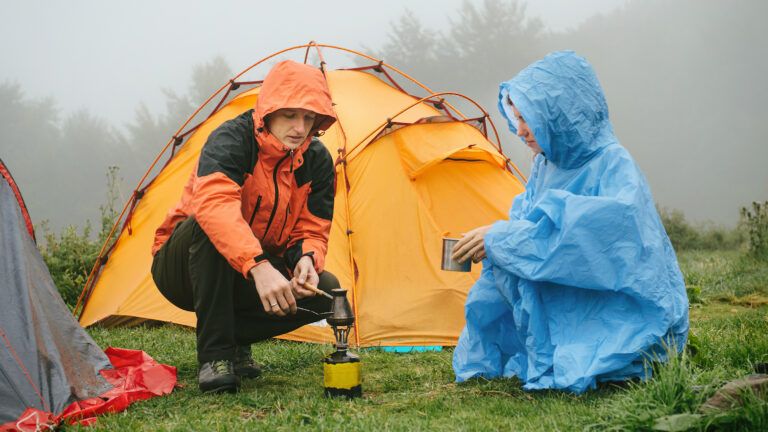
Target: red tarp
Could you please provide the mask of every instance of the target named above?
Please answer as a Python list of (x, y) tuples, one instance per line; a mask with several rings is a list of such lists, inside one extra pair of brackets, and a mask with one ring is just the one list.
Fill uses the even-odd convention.
[(90, 425), (95, 423), (97, 414), (122, 412), (133, 402), (159, 396), (170, 394), (177, 382), (177, 372), (175, 367), (157, 363), (154, 359), (142, 351), (108, 347), (105, 352), (114, 368), (101, 370), (100, 374), (114, 387), (99, 397), (92, 398), (74, 402), (67, 406), (59, 416), (32, 408), (27, 409), (16, 422), (10, 422), (0, 426), (0, 432), (21, 431), (34, 431), (51, 428), (60, 424), (73, 424)]

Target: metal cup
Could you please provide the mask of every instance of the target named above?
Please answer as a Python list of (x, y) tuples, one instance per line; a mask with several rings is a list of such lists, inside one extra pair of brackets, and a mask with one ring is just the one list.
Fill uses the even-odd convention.
[(466, 272), (470, 272), (472, 260), (468, 258), (465, 262), (461, 263), (455, 260), (451, 259), (452, 252), (455, 245), (460, 239), (454, 238), (443, 238), (441, 269), (447, 271)]

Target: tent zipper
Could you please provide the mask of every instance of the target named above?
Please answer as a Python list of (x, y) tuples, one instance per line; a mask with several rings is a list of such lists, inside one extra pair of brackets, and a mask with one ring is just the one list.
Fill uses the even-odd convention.
[(273, 222), (279, 203), (279, 187), (277, 177), (279, 170), (280, 165), (290, 156), (292, 155), (292, 151), (288, 153), (283, 157), (279, 160), (275, 166), (273, 173), (273, 180), (275, 191), (275, 197), (274, 202), (271, 213), (262, 238), (262, 242), (264, 241), (267, 235), (272, 222)]

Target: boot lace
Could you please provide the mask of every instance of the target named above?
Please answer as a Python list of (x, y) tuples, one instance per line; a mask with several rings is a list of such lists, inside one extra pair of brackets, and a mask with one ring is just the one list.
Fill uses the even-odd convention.
[(227, 360), (217, 360), (211, 362), (211, 368), (214, 374), (220, 375), (233, 374), (233, 367), (231, 362)]

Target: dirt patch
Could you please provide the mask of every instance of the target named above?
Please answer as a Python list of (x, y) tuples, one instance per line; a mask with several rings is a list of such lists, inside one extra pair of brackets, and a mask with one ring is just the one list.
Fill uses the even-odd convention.
[(751, 294), (746, 296), (730, 299), (729, 303), (736, 305), (748, 307), (752, 308), (756, 308), (768, 305), (768, 296), (763, 295), (759, 294)]

